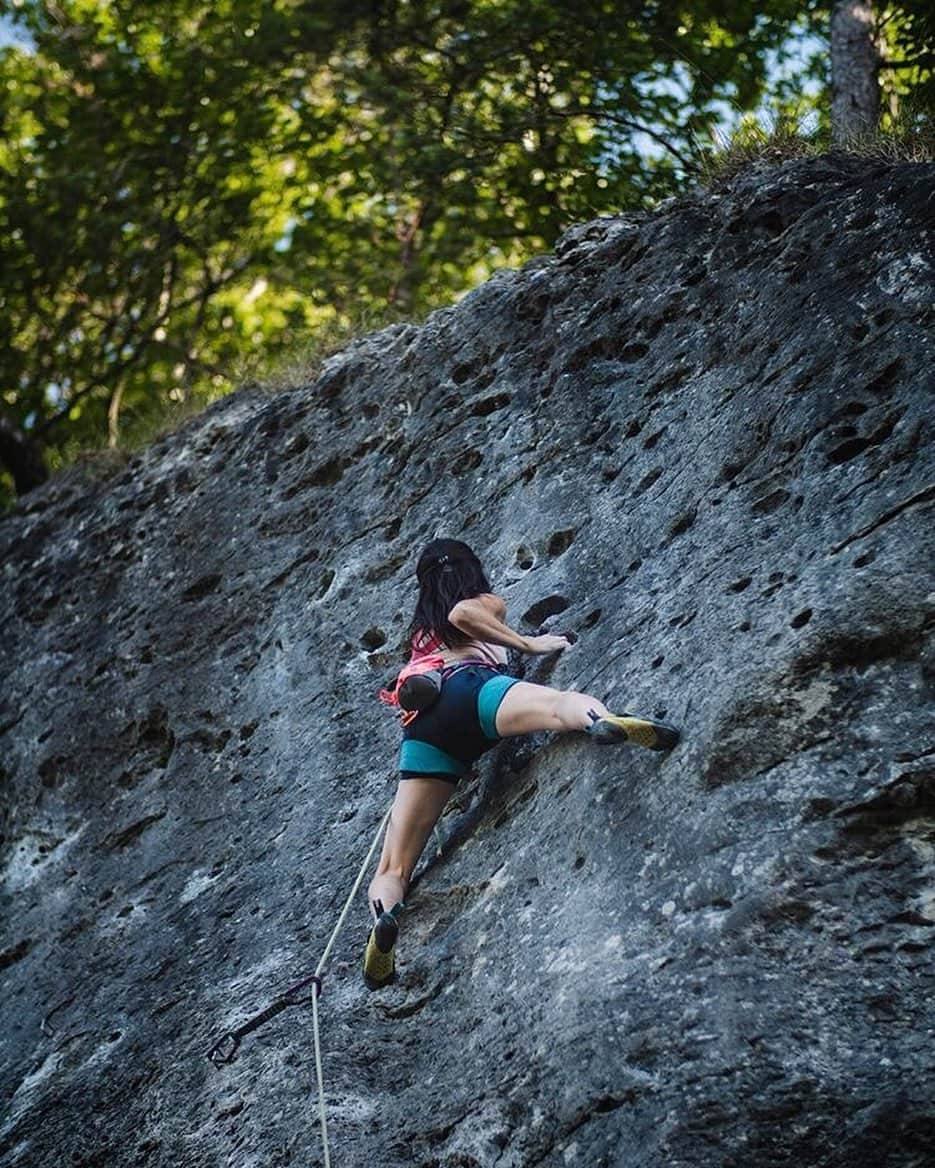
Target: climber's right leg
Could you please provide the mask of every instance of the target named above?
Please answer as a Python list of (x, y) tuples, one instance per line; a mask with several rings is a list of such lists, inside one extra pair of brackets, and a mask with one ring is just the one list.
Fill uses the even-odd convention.
[(499, 736), (506, 737), (542, 730), (565, 731), (585, 731), (599, 745), (629, 742), (655, 750), (670, 750), (679, 741), (679, 733), (672, 727), (652, 719), (627, 714), (613, 715), (601, 701), (591, 695), (574, 691), (565, 691), (519, 681), (510, 687), (503, 696), (496, 713), (496, 731)]
[(590, 695), (573, 691), (564, 691), (541, 685), (518, 681), (505, 692), (496, 713), (496, 732), (501, 737), (514, 736), (541, 730), (566, 731), (585, 731), (592, 725), (591, 710), (600, 717), (611, 714), (600, 700)]

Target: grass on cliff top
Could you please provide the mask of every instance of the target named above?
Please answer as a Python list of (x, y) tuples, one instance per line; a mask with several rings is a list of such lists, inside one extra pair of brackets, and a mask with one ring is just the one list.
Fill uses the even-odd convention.
[[(71, 471), (87, 482), (105, 481), (123, 471), (132, 458), (162, 439), (180, 430), (217, 400), (235, 391), (247, 389), (274, 394), (314, 382), (328, 359), (346, 348), (357, 339), (392, 324), (419, 321), (415, 315), (404, 315), (397, 309), (378, 310), (362, 309), (352, 317), (328, 318), (318, 325), (301, 343), (273, 355), (261, 354), (232, 365), (227, 372), (224, 386), (201, 393), (196, 389), (179, 400), (136, 414), (128, 410), (122, 415), (117, 443), (111, 446), (103, 433), (97, 446), (71, 438), (47, 454), (50, 479)], [(0, 517), (8, 513), (17, 501), (12, 478), (0, 466)]]
[[(396, 309), (381, 310), (363, 310), (352, 319), (334, 317), (323, 322), (299, 345), (271, 356), (257, 356), (232, 369), (225, 388), (206, 397), (196, 393), (180, 403), (173, 403), (164, 412), (125, 421), (117, 446), (91, 449), (66, 446), (58, 455), (54, 471), (78, 464), (90, 477), (108, 477), (123, 468), (132, 456), (179, 429), (205, 409), (213, 400), (236, 390), (248, 388), (273, 394), (315, 381), (325, 361), (361, 337), (394, 323), (418, 323), (418, 318), (404, 316)], [(868, 163), (935, 162), (935, 120), (924, 111), (908, 112), (900, 119), (891, 120), (887, 127), (833, 146), (828, 130), (809, 128), (804, 120), (780, 113), (769, 114), (766, 123), (753, 119), (746, 120), (728, 137), (716, 138), (714, 148), (699, 145), (697, 178), (703, 187), (722, 188), (745, 171), (763, 162), (777, 164), (800, 158), (812, 158), (832, 152), (866, 159)]]
[(390, 306), (380, 309), (371, 306), (358, 309), (352, 318), (331, 319), (315, 328), (300, 344), (278, 353), (271, 358), (260, 358), (240, 367), (231, 379), (235, 388), (252, 388), (271, 393), (277, 393), (316, 381), (326, 360), (347, 348), (356, 340), (395, 324), (420, 322), (421, 318), (414, 314), (405, 314)]
[(796, 158), (811, 158), (832, 152), (865, 159), (870, 163), (935, 162), (935, 118), (920, 116), (898, 120), (888, 127), (852, 137), (843, 143), (833, 144), (828, 130), (810, 129), (795, 118), (780, 115), (772, 118), (766, 125), (754, 120), (745, 121), (731, 136), (716, 138), (715, 146), (699, 149), (698, 179), (704, 187), (722, 187), (754, 165), (765, 162), (779, 164)]
[[(72, 441), (55, 451), (49, 463), (52, 476), (72, 468), (88, 479), (105, 479), (120, 472), (133, 456), (187, 424), (217, 398), (244, 388), (276, 393), (315, 381), (325, 361), (358, 338), (388, 325), (414, 319), (390, 310), (359, 315), (352, 320), (335, 318), (322, 323), (302, 344), (272, 357), (263, 356), (232, 368), (223, 389), (206, 395), (195, 392), (179, 402), (170, 403), (162, 410), (123, 419), (118, 444), (92, 447)], [(868, 163), (935, 162), (935, 120), (930, 111), (907, 111), (903, 117), (895, 120), (885, 129), (855, 137), (843, 145), (832, 146), (828, 131), (808, 128), (802, 120), (782, 114), (770, 115), (767, 124), (750, 118), (728, 137), (718, 137), (713, 144), (696, 144), (697, 170), (694, 177), (704, 187), (719, 189), (750, 168), (763, 163), (779, 164), (796, 158), (813, 158), (831, 151), (865, 159)], [(0, 516), (16, 501), (10, 477), (0, 467)]]

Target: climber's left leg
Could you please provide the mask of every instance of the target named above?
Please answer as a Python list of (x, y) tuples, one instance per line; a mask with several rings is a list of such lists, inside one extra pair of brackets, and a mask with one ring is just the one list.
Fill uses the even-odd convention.
[(413, 775), (400, 778), (385, 837), (383, 850), (377, 871), (370, 885), (369, 894), (374, 921), (364, 955), (364, 978), (368, 988), (377, 989), (392, 981), (395, 970), (395, 945), (398, 933), (398, 916), (401, 911), (412, 873), (432, 830), (455, 786), (454, 781), (434, 776)]
[(369, 890), (370, 904), (379, 899), (388, 909), (404, 899), (412, 873), (430, 835), (455, 787), (455, 782), (433, 776), (412, 776), (400, 779), (385, 836), (381, 858)]

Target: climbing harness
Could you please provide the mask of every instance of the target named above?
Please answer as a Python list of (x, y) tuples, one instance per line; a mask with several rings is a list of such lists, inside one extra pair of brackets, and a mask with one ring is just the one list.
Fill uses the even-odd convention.
[[(429, 708), (440, 695), (445, 680), (457, 671), (470, 665), (499, 665), (496, 661), (487, 660), (485, 656), (474, 659), (462, 659), (447, 663), (443, 653), (449, 647), (437, 634), (420, 630), (412, 638), (410, 659), (400, 670), (397, 677), (378, 693), (381, 701), (396, 708), (402, 727), (408, 727), (422, 711)], [(486, 647), (475, 644), (486, 656)], [(445, 556), (439, 563), (447, 561)]]
[(493, 662), (480, 658), (459, 660), (446, 664), (444, 658), (434, 655), (428, 655), (406, 664), (389, 687), (379, 692), (380, 700), (386, 704), (397, 707), (400, 720), (403, 727), (410, 725), (422, 711), (429, 708), (441, 694), (443, 684), (450, 677), (462, 669), (477, 665), (491, 667)]
[(320, 1121), (324, 1154), (324, 1168), (330, 1168), (330, 1160), (323, 1078), (323, 1063), (321, 1054), (318, 1006), (318, 999), (321, 995), (324, 968), (369, 866), (391, 814), (392, 804), (383, 816), (367, 855), (363, 862), (339, 917), (313, 974), (300, 980), (286, 990), (265, 1009), (237, 1028), (223, 1034), (206, 1055), (216, 1068), (232, 1062), (240, 1045), (241, 1039), (290, 1006), (301, 1004), (304, 999), (296, 999), (294, 995), (308, 986), (315, 986), (311, 999), (313, 1034)]

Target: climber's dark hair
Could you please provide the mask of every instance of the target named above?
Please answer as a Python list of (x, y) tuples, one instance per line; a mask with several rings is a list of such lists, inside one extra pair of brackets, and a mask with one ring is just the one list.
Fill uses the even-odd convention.
[(450, 623), (447, 616), (459, 601), (476, 597), (492, 590), (480, 561), (471, 548), (460, 540), (437, 539), (430, 542), (423, 550), (419, 558), (416, 571), (420, 591), (410, 630), (410, 637), (421, 631), (433, 632), (451, 648), (470, 642), (470, 638)]

